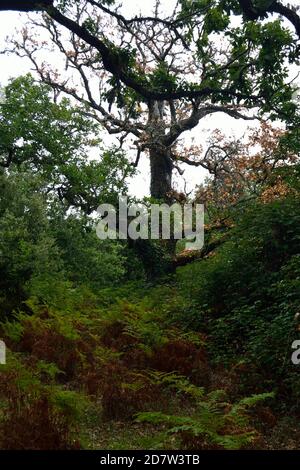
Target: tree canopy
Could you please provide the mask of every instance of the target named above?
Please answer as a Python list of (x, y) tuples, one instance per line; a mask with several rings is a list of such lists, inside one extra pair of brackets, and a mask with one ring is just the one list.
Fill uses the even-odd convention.
[[(64, 92), (81, 103), (87, 115), (92, 117), (110, 133), (119, 137), (121, 145), (127, 142), (136, 149), (136, 167), (139, 163), (141, 154), (146, 153), (150, 156), (151, 178), (151, 196), (160, 199), (172, 199), (172, 178), (174, 170), (182, 174), (182, 164), (203, 166), (203, 158), (199, 157), (200, 150), (180, 143), (183, 134), (196, 127), (205, 116), (221, 112), (237, 119), (280, 119), (285, 121), (291, 130), (298, 129), (299, 116), (294, 99), (296, 87), (289, 76), (289, 64), (298, 64), (299, 50), (298, 37), (279, 17), (273, 18), (268, 15), (272, 10), (270, 5), (252, 5), (258, 16), (250, 21), (241, 2), (205, 1), (182, 1), (175, 3), (172, 13), (165, 13), (159, 2), (153, 2), (153, 15), (125, 17), (114, 2), (79, 1), (75, 2), (57, 2), (50, 6), (42, 3), (37, 4), (43, 15), (35, 16), (19, 37), (13, 38), (7, 50), (29, 58), (42, 81), (52, 86), (56, 92)], [(48, 47), (60, 54), (66, 68), (51, 64), (51, 53), (48, 62), (42, 59), (42, 52)], [(244, 12), (244, 19), (235, 21)]]

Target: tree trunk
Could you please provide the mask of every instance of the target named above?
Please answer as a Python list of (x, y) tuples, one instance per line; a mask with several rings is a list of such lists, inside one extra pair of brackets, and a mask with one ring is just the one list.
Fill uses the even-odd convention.
[(164, 146), (165, 131), (164, 102), (150, 101), (148, 104), (149, 113), (148, 118), (148, 137), (151, 144), (149, 147), (150, 165), (151, 176), (150, 191), (151, 196), (156, 199), (162, 200), (166, 202), (170, 201), (170, 194), (172, 187), (172, 177), (173, 165), (169, 149)]
[[(164, 152), (157, 149), (150, 149), (150, 159), (151, 175), (150, 192), (152, 197), (168, 204), (174, 203), (172, 196), (172, 179), (173, 165), (167, 149)], [(169, 240), (164, 240), (165, 247), (171, 256), (175, 255), (177, 240), (174, 239), (173, 231), (171, 231), (170, 238)]]
[(167, 151), (164, 152), (154, 148), (151, 148), (149, 154), (150, 152), (150, 168), (151, 174), (150, 193), (152, 197), (167, 202), (170, 200), (170, 196), (172, 188), (172, 175), (173, 167), (171, 158), (169, 156)]

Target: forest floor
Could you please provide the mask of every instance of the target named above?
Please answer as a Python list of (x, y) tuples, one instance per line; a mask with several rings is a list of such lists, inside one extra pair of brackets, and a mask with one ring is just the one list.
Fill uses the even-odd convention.
[(261, 387), (257, 372), (240, 361), (230, 367), (218, 366), (211, 361), (207, 349), (209, 338), (206, 334), (181, 327), (174, 312), (186, 307), (181, 305), (175, 286), (155, 286), (146, 294), (142, 291), (126, 297), (121, 289), (118, 298), (113, 300), (109, 291), (97, 296), (83, 294), (76, 299), (72, 294), (61, 309), (45, 307), (33, 299), (26, 304), (31, 314), (19, 312), (14, 321), (3, 323), (1, 335), (8, 345), (8, 361), (3, 371), (5, 376), (0, 385), (2, 420), (0, 436), (2, 448), (75, 448), (120, 450), (125, 449), (295, 449), (300, 444), (300, 427), (296, 415), (280, 409), (272, 391)]

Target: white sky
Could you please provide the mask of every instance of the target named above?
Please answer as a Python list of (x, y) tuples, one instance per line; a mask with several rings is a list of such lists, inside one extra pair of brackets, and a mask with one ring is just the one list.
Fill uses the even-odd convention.
[[(192, 132), (183, 134), (185, 138), (195, 137), (195, 143), (201, 143), (204, 147), (208, 137), (212, 130), (218, 128), (228, 137), (241, 137), (245, 132), (249, 126), (253, 127), (257, 125), (257, 121), (252, 122), (234, 119), (222, 113), (217, 113), (200, 121), (200, 124)], [(2, 55), (0, 57), (0, 85), (5, 86), (9, 79), (27, 73), (31, 71), (31, 65), (27, 59), (22, 59), (14, 55)], [(5, 49), (5, 37), (13, 35), (15, 30), (21, 28), (27, 21), (27, 13), (5, 12), (0, 12), (0, 50)], [(130, 185), (130, 192), (138, 197), (141, 197), (149, 194), (149, 186), (150, 182), (149, 173), (149, 166), (147, 157), (142, 157), (139, 167), (139, 175), (133, 179)], [(183, 176), (187, 183), (186, 187), (188, 191), (192, 190), (196, 185), (202, 182), (206, 174), (203, 169), (184, 165), (185, 172)], [(128, 16), (135, 14), (141, 9), (141, 2), (136, 0), (125, 0), (126, 10), (124, 7), (124, 12)], [(183, 188), (183, 181), (181, 176), (177, 177), (175, 172), (175, 181), (178, 189)], [(143, 12), (148, 11), (150, 14), (149, 8), (153, 3), (149, 1), (143, 3)], [(174, 0), (163, 0), (164, 9), (172, 6)]]

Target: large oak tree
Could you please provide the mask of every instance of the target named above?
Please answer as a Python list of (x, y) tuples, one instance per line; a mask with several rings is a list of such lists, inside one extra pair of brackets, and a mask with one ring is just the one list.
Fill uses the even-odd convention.
[[(109, 133), (119, 136), (121, 146), (127, 141), (136, 148), (136, 166), (142, 153), (149, 154), (151, 171), (151, 194), (154, 198), (169, 200), (173, 199), (172, 180), (174, 168), (182, 173), (181, 163), (208, 168), (199, 147), (183, 145), (179, 141), (184, 133), (196, 127), (203, 117), (220, 111), (238, 119), (253, 119), (249, 110), (254, 109), (258, 117), (280, 118), (295, 123), (295, 105), (292, 101), (294, 86), (288, 79), (288, 63), (298, 63), (299, 44), (297, 36), (278, 19), (270, 16), (274, 13), (284, 15), (298, 32), (297, 13), (294, 7), (285, 7), (279, 2), (262, 1), (182, 0), (175, 2), (173, 12), (166, 14), (158, 1), (154, 2), (152, 16), (125, 17), (113, 1), (78, 0), (74, 2), (56, 1), (2, 2), (1, 9), (41, 10), (42, 14), (34, 17), (28, 29), (24, 30), (21, 38), (12, 40), (12, 50), (21, 56), (25, 55), (30, 58), (41, 79), (56, 90), (67, 93), (81, 102), (87, 115), (92, 116), (106, 128)], [(47, 41), (64, 57), (67, 71), (56, 69), (57, 59), (54, 64), (42, 62), (40, 50), (47, 49)], [(244, 19), (236, 22), (235, 17), (242, 14)], [(43, 39), (46, 30), (47, 40)]]

